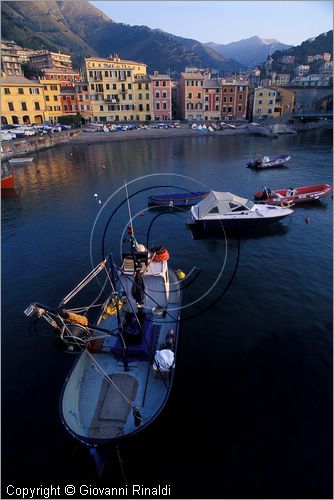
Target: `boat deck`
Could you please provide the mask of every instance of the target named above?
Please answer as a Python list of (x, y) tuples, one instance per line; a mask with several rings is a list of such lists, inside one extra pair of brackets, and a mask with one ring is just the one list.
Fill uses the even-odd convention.
[[(145, 326), (145, 330), (149, 335), (139, 343), (129, 344), (127, 360), (129, 370), (125, 371), (121, 339), (117, 336), (108, 336), (104, 341), (102, 351), (93, 353), (86, 350), (81, 354), (64, 390), (62, 410), (65, 423), (71, 431), (87, 440), (110, 440), (135, 431), (137, 429), (132, 410), (134, 406), (138, 406), (144, 426), (158, 414), (169, 394), (170, 385), (169, 372), (164, 375), (153, 368), (154, 355), (158, 347), (165, 343), (167, 334), (172, 328), (176, 334), (178, 329), (180, 301), (180, 293), (179, 284), (176, 274), (172, 271), (171, 276), (170, 297), (166, 317), (156, 317), (149, 313), (144, 320), (151, 324)], [(113, 330), (117, 327), (117, 320), (116, 315), (110, 315), (99, 322), (99, 326)]]

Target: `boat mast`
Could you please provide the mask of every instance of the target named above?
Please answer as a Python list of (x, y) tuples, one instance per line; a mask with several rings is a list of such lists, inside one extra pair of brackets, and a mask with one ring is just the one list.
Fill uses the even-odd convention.
[(131, 245), (135, 244), (136, 243), (134, 231), (134, 227), (132, 221), (132, 217), (130, 204), (129, 199), (127, 186), (126, 179), (124, 179), (127, 202), (129, 217), (130, 224), (129, 224), (131, 232)]

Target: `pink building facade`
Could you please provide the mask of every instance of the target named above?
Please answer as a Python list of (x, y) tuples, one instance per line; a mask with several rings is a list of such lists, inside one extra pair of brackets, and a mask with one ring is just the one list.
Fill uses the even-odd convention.
[(149, 75), (152, 83), (153, 103), (153, 119), (159, 121), (164, 121), (172, 119), (172, 83), (171, 79), (169, 75), (159, 74), (156, 70), (153, 75)]

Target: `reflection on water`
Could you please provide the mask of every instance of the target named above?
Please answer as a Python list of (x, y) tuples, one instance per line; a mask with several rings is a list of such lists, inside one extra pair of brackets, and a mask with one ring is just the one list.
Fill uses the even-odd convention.
[[(74, 359), (55, 350), (51, 339), (29, 335), (29, 322), (21, 312), (34, 299), (54, 305), (91, 269), (91, 253), (93, 264), (101, 260), (103, 236), (107, 253), (111, 250), (118, 264), (128, 221), (127, 205), (123, 203), (108, 224), (111, 214), (124, 199), (124, 189), (114, 194), (127, 180), (137, 240), (151, 245), (162, 243), (169, 249), (171, 267), (182, 269), (192, 282), (183, 292), (184, 312), (177, 358), (175, 383), (170, 401), (159, 419), (141, 435), (122, 445), (128, 483), (171, 483), (174, 497), (270, 498), (274, 496), (327, 498), (331, 490), (331, 445), (328, 439), (332, 429), (331, 400), (332, 350), (332, 198), (328, 197), (318, 204), (296, 207), (289, 220), (267, 227), (258, 235), (227, 240), (215, 238), (194, 241), (186, 228), (187, 210), (157, 212), (147, 208), (147, 197), (157, 191), (157, 186), (172, 185), (181, 189), (202, 190), (204, 186), (250, 198), (265, 185), (273, 189), (322, 183), (332, 184), (332, 135), (330, 131), (280, 137), (274, 140), (260, 137), (198, 137), (90, 145), (69, 145), (37, 153), (34, 164), (15, 166), (16, 198), (2, 200), (3, 342), (3, 404), (5, 480), (36, 487), (47, 480), (56, 485), (60, 477), (67, 484), (75, 484), (87, 477), (95, 486), (97, 479), (90, 459), (61, 426), (58, 415), (58, 401), (62, 385)], [(255, 151), (267, 154), (291, 153), (292, 161), (288, 168), (255, 172), (245, 166)], [(117, 461), (98, 484), (118, 486), (123, 482)], [(156, 461), (156, 442), (169, 443)], [(89, 304), (93, 297), (83, 294), (82, 301)]]

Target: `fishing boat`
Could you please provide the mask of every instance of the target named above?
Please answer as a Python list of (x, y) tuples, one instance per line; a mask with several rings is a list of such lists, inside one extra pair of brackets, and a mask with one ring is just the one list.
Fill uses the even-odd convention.
[(148, 198), (148, 205), (152, 207), (153, 206), (165, 206), (169, 207), (180, 206), (189, 206), (197, 204), (209, 194), (209, 192), (199, 191), (197, 192), (186, 192), (169, 194), (153, 195)]
[[(131, 244), (128, 252), (123, 253), (121, 266), (117, 266), (110, 255), (94, 269), (54, 308), (37, 303), (31, 304), (25, 311), (26, 316), (38, 315), (54, 327), (58, 340), (70, 351), (80, 351), (79, 356), (65, 382), (60, 402), (61, 419), (68, 432), (82, 443), (92, 447), (118, 442), (141, 431), (157, 418), (165, 406), (171, 391), (174, 374), (178, 337), (181, 302), (180, 280), (177, 273), (168, 266), (169, 251), (160, 245), (147, 249), (135, 240), (132, 226), (130, 226)], [(101, 308), (96, 321), (91, 325), (89, 309), (70, 309), (67, 304), (84, 287), (100, 273), (105, 274), (105, 284), (109, 285), (111, 292)]]
[(273, 157), (265, 156), (261, 157), (260, 155), (256, 155), (254, 160), (248, 162), (247, 165), (248, 168), (259, 169), (272, 168), (279, 167), (283, 167), (287, 165), (287, 163), (291, 162), (291, 157), (287, 154), (280, 154), (282, 155), (272, 156)]
[(22, 157), (18, 158), (14, 158), (7, 160), (12, 164), (16, 164), (29, 163), (33, 161), (33, 157)]
[(191, 217), (187, 224), (193, 235), (195, 237), (208, 233), (222, 234), (226, 230), (241, 230), (261, 228), (286, 217), (293, 212), (291, 209), (269, 205), (255, 205), (252, 201), (242, 197), (237, 196), (229, 192), (221, 192), (211, 191), (207, 197), (199, 203), (191, 208)]
[(287, 206), (292, 203), (295, 204), (306, 203), (318, 200), (328, 195), (332, 191), (332, 187), (328, 184), (315, 185), (302, 187), (274, 190), (264, 187), (263, 190), (254, 194), (254, 201), (257, 203), (266, 204)]
[(13, 172), (9, 172), (8, 169), (2, 166), (1, 171), (1, 189), (14, 189), (14, 179)]

